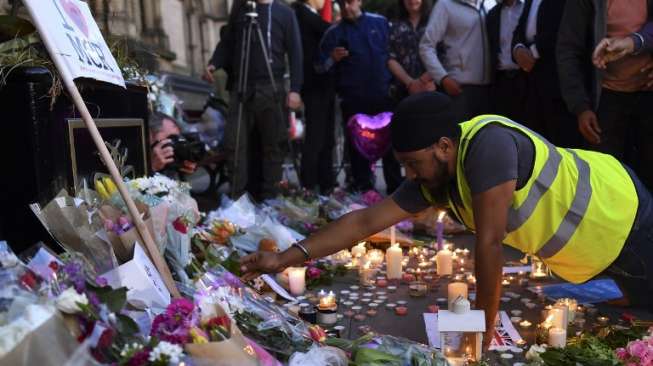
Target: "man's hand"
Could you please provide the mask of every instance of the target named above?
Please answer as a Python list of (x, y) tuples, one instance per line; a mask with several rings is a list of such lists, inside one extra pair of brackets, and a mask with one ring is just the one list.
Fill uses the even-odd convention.
[(302, 103), (301, 97), (298, 93), (294, 92), (289, 92), (287, 98), (287, 107), (292, 110), (296, 110), (300, 108)]
[(461, 87), (457, 82), (456, 80), (449, 76), (445, 76), (442, 80), (441, 83), (444, 90), (448, 95), (454, 97), (458, 96), (463, 93), (463, 91)]
[(339, 62), (344, 58), (349, 56), (349, 54), (348, 50), (343, 47), (337, 47), (333, 49), (331, 53), (331, 57), (335, 62)]
[(190, 175), (194, 173), (197, 169), (197, 164), (198, 163), (189, 161), (185, 160), (187, 161), (183, 161), (182, 165), (179, 169), (179, 171), (187, 175)]
[(161, 171), (167, 165), (174, 162), (174, 149), (170, 146), (165, 146), (171, 143), (171, 139), (165, 139), (158, 142), (152, 149), (151, 159), (151, 163), (153, 171)]
[(410, 95), (421, 93), (421, 92), (434, 91), (436, 90), (435, 83), (432, 81), (424, 81), (420, 78), (418, 79), (414, 79), (406, 86)]
[(205, 80), (211, 83), (214, 83), (215, 80), (213, 74), (214, 73), (216, 69), (215, 66), (212, 65), (208, 65), (206, 68), (204, 73), (202, 77)]
[(649, 62), (645, 67), (640, 70), (641, 73), (646, 74), (647, 82), (646, 86), (646, 90), (650, 91), (653, 90), (653, 62)]
[(579, 115), (577, 119), (578, 121), (578, 127), (580, 132), (586, 140), (592, 144), (599, 144), (601, 141), (600, 135), (601, 131), (596, 114), (590, 110), (586, 110)]
[(628, 36), (624, 37), (605, 38), (599, 42), (594, 51), (592, 56), (592, 60), (595, 66), (600, 69), (604, 69), (607, 67), (607, 63), (616, 61), (634, 52), (634, 48), (635, 46), (632, 37)]
[(276, 273), (281, 272), (284, 268), (281, 259), (281, 254), (274, 252), (263, 252), (259, 251), (241, 258), (240, 263), (243, 274), (242, 279), (246, 282), (256, 278), (262, 274), (269, 273)]
[(516, 47), (513, 51), (513, 55), (518, 65), (523, 71), (527, 72), (531, 72), (536, 62), (536, 60), (531, 52), (528, 48), (519, 46), (521, 47)]

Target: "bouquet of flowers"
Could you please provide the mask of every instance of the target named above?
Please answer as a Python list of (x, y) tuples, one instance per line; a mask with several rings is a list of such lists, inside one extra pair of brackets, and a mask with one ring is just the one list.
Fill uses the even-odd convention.
[(332, 284), (333, 278), (337, 275), (342, 276), (346, 274), (346, 267), (341, 264), (333, 264), (328, 261), (313, 261), (306, 264), (307, 268), (306, 272), (307, 280), (307, 288), (312, 289), (321, 286), (328, 286)]

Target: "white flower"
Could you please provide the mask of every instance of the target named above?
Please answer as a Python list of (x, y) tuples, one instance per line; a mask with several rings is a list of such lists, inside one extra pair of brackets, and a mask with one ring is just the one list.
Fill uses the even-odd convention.
[(16, 266), (19, 262), (19, 260), (14, 253), (10, 252), (0, 252), (0, 267), (4, 268), (8, 268)]
[(85, 294), (78, 294), (74, 288), (70, 287), (60, 294), (55, 301), (56, 307), (61, 311), (68, 314), (74, 314), (80, 312), (81, 310), (78, 305), (79, 304), (88, 305), (88, 300)]
[(153, 349), (149, 356), (149, 362), (166, 361), (170, 364), (178, 364), (183, 354), (183, 349), (179, 346), (168, 342), (162, 341)]
[(546, 349), (545, 345), (542, 345), (542, 346), (534, 344), (530, 348), (527, 352), (525, 356), (526, 360), (536, 362), (541, 360), (540, 355), (542, 353), (546, 351)]

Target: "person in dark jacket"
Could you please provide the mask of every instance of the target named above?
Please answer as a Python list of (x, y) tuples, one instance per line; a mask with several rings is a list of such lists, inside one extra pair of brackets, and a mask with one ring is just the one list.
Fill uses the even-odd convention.
[(493, 75), (493, 83), (491, 87), (492, 112), (512, 119), (532, 128), (526, 115), (528, 88), (526, 72), (521, 70), (519, 66), (512, 58), (512, 52), (513, 34), (521, 16), (525, 0), (504, 0), (490, 10), (486, 19), (486, 23)]
[(652, 67), (653, 55), (647, 52), (629, 55), (617, 61), (608, 64), (605, 70), (592, 66), (592, 53), (602, 39), (628, 36), (638, 32), (651, 17), (651, 0), (641, 0), (625, 2), (614, 0), (567, 0), (560, 28), (557, 45), (557, 55), (562, 95), (570, 111), (576, 115), (580, 132), (592, 148), (613, 155), (634, 169), (648, 187), (653, 187), (653, 147), (653, 115), (648, 108), (653, 102), (653, 94), (650, 90), (648, 74), (640, 71)]
[[(301, 106), (300, 92), (303, 79), (303, 64), (302, 46), (296, 18), (294, 12), (280, 0), (257, 0), (256, 5), (257, 18), (263, 38), (263, 43), (254, 34), (251, 39), (251, 53), (247, 72), (240, 70), (241, 51), (246, 27), (248, 23), (246, 14), (247, 8), (245, 1), (235, 1), (226, 30), (215, 50), (207, 71), (222, 69), (228, 70), (231, 92), (229, 114), (225, 134), (225, 152), (227, 153), (233, 196), (239, 197), (248, 186), (251, 194), (256, 198), (267, 198), (275, 196), (277, 184), (282, 178), (282, 164), (288, 137), (286, 108), (297, 109)], [(247, 95), (237, 95), (236, 84), (241, 74), (247, 75)], [(286, 71), (286, 56), (288, 60), (290, 75), (290, 89), (287, 95), (283, 88), (283, 78)], [(241, 99), (244, 105), (241, 123), (238, 127), (238, 104)], [(272, 72), (279, 95), (275, 95), (268, 71), (269, 66)], [(264, 50), (269, 55), (270, 65), (266, 65)], [(261, 168), (249, 170), (260, 162)], [(258, 176), (262, 179), (249, 179)], [(259, 150), (258, 154), (250, 153)]]
[(332, 74), (318, 74), (315, 69), (319, 52), (319, 42), (330, 24), (322, 19), (318, 12), (324, 5), (324, 0), (299, 0), (292, 5), (296, 15), (302, 39), (302, 45), (304, 56), (304, 82), (301, 92), (304, 103), (306, 130), (302, 151), (300, 179), (302, 186), (309, 189), (316, 189), (320, 192), (327, 193), (334, 187), (335, 183), (333, 164), (333, 148), (335, 144), (335, 117), (334, 113), (335, 93)]
[(528, 86), (526, 97), (527, 125), (542, 135), (557, 146), (574, 147), (581, 145), (581, 138), (576, 127), (575, 117), (567, 109), (561, 95), (555, 49), (560, 22), (567, 0), (525, 0), (524, 10), (513, 35), (512, 50), (513, 58), (526, 75)]

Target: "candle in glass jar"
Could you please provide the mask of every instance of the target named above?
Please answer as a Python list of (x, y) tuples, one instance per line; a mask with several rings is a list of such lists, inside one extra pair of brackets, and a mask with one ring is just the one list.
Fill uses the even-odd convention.
[(361, 242), (359, 243), (351, 249), (352, 257), (354, 257), (355, 258), (364, 256), (366, 252), (365, 242)]
[(335, 295), (331, 290), (326, 296), (320, 297), (319, 302), (318, 308), (322, 310), (329, 309), (336, 307)]
[(553, 327), (561, 328), (566, 330), (568, 322), (568, 312), (566, 306), (557, 305), (549, 311), (550, 315), (552, 315), (552, 323)]
[(398, 244), (393, 244), (386, 252), (387, 279), (402, 279), (402, 264), (403, 256), (402, 251)]
[(437, 273), (439, 276), (452, 275), (452, 252), (447, 249), (443, 249), (438, 252), (436, 257), (437, 269)]
[(468, 298), (468, 287), (466, 283), (460, 282), (453, 282), (448, 285), (447, 289), (448, 293), (448, 309), (451, 310), (454, 301), (460, 296), (466, 299)]
[(359, 277), (360, 285), (365, 286), (369, 286), (374, 284), (376, 273), (376, 269), (372, 267), (371, 262), (367, 261), (359, 269)]
[(567, 319), (569, 323), (571, 323), (575, 320), (575, 316), (578, 305), (577, 301), (576, 299), (568, 298), (562, 298), (564, 299), (559, 299), (556, 303), (556, 305), (560, 305), (565, 306), (567, 307), (568, 311)]
[(305, 275), (306, 267), (301, 267), (299, 268), (290, 268), (288, 273), (290, 293), (294, 296), (302, 295), (306, 289), (305, 279)]
[(377, 249), (373, 249), (368, 252), (367, 251), (366, 257), (373, 267), (377, 267), (381, 265), (383, 261), (384, 256), (382, 251)]
[(549, 331), (548, 343), (550, 347), (559, 348), (564, 348), (566, 344), (567, 331), (564, 329), (556, 327), (552, 327)]

